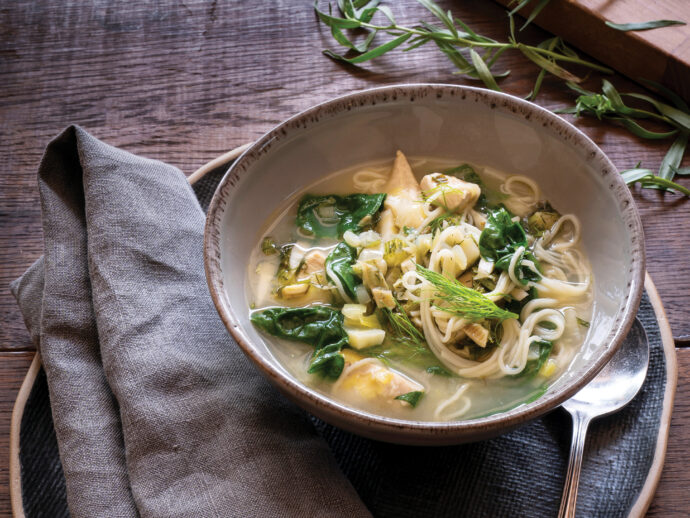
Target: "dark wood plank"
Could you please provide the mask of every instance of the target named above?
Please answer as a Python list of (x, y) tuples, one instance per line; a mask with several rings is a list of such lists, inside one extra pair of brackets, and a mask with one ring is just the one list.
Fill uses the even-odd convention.
[(33, 352), (2, 352), (0, 356), (0, 459), (3, 459), (0, 463), (0, 516), (11, 516), (11, 510), (9, 492), (9, 469), (8, 465), (9, 453), (9, 436), (10, 424), (13, 406), (19, 389), (34, 356)]
[[(6, 3), (0, 7), (0, 72), (3, 78), (3, 92), (0, 96), (0, 133), (5, 152), (0, 184), (0, 343), (1, 348), (31, 348), (20, 314), (6, 286), (42, 253), (40, 213), (35, 174), (43, 149), (49, 139), (70, 123), (81, 124), (102, 139), (131, 151), (170, 162), (188, 173), (225, 150), (255, 138), (285, 118), (317, 102), (355, 90), (389, 83), (423, 81), (477, 84), (452, 74), (451, 65), (431, 46), (409, 54), (391, 54), (364, 70), (335, 63), (319, 53), (322, 48), (333, 46), (329, 32), (317, 24), (309, 2), (237, 3), (211, 2), (90, 2), (44, 0)], [(662, 296), (676, 339), (690, 339), (690, 320), (686, 318), (690, 280), (690, 263), (686, 257), (690, 203), (675, 196), (646, 191), (635, 195), (645, 226), (650, 271)], [(670, 142), (644, 142), (622, 131), (585, 118), (577, 123), (621, 168), (631, 167), (641, 159), (646, 166), (657, 167)], [(491, 2), (476, 0), (460, 2), (441, 2), (481, 32), (503, 41), (508, 27), (503, 9)], [(500, 84), (506, 92), (523, 95), (530, 91), (537, 69), (522, 56), (513, 52), (500, 62), (513, 73)], [(552, 109), (573, 100), (559, 80), (548, 78), (538, 102)], [(410, 21), (429, 17), (423, 9), (410, 0), (394, 5), (399, 19)], [(534, 26), (520, 37), (534, 43), (547, 35)], [(633, 88), (625, 79), (614, 79), (622, 89)]]

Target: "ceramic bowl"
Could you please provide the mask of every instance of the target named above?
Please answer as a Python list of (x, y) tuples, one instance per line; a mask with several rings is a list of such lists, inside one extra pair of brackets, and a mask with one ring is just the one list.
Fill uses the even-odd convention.
[[(205, 267), (210, 292), (222, 320), (245, 354), (285, 395), (307, 411), (336, 426), (367, 437), (390, 442), (430, 445), (452, 444), (485, 439), (514, 428), (560, 405), (591, 379), (605, 365), (626, 336), (638, 307), (643, 285), (644, 265), (643, 230), (631, 196), (613, 164), (589, 138), (566, 121), (539, 106), (509, 95), (483, 89), (448, 85), (413, 84), (377, 88), (340, 97), (309, 109), (289, 119), (263, 136), (234, 163), (217, 188), (208, 212), (205, 231)], [(372, 160), (390, 159), (399, 148), (409, 156), (431, 156), (465, 161), (535, 178), (550, 201), (562, 212), (574, 213), (581, 219), (583, 244), (594, 271), (594, 315), (584, 345), (573, 361), (572, 368), (555, 381), (541, 398), (500, 414), (468, 421), (430, 422), (395, 419), (368, 413), (333, 400), (297, 381), (272, 355), (264, 337), (250, 324), (245, 279), (251, 249), (256, 245), (262, 226), (275, 209), (296, 193), (329, 173)]]

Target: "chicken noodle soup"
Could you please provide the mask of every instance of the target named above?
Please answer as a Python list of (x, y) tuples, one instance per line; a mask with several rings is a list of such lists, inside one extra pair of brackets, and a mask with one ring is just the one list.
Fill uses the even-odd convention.
[(249, 263), (248, 286), (252, 323), (269, 337), (272, 351), (290, 373), (303, 382), (344, 403), (375, 414), (410, 419), (441, 421), (474, 418), (509, 409), (538, 398), (555, 378), (566, 369), (586, 336), (592, 305), (592, 273), (580, 246), (580, 223), (574, 214), (562, 215), (542, 198), (538, 184), (525, 176), (508, 176), (479, 166), (422, 159), (410, 161), (399, 150), (392, 164), (372, 164), (334, 174), (308, 188), (268, 222)]

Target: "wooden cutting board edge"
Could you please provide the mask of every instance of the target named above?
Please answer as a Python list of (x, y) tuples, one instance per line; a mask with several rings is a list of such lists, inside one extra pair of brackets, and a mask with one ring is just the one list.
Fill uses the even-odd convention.
[[(639, 82), (641, 78), (658, 82), (674, 91), (686, 101), (690, 102), (690, 25), (669, 27), (651, 31), (631, 32), (624, 32), (605, 26), (607, 18), (588, 5), (597, 3), (592, 1), (552, 0), (538, 15), (532, 23), (563, 38), (566, 42), (633, 80)], [(520, 10), (520, 16), (527, 17), (538, 3), (534, 0)], [(673, 13), (672, 19), (690, 20), (690, 2), (687, 3), (687, 16), (681, 13)], [(514, 0), (494, 0), (505, 7), (514, 7)], [(669, 18), (668, 14), (662, 11), (657, 19)], [(683, 36), (678, 37), (678, 32), (674, 33), (659, 31), (683, 31)], [(517, 27), (522, 25), (518, 20)], [(615, 20), (618, 22), (631, 20)], [(640, 19), (634, 21), (646, 21)]]

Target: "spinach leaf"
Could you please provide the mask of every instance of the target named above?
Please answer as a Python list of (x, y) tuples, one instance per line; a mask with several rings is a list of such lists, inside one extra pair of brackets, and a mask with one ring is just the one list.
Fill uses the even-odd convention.
[(424, 394), (424, 392), (418, 391), (413, 391), (398, 396), (393, 399), (405, 401), (410, 404), (413, 408), (417, 405)]
[(476, 172), (473, 167), (468, 164), (461, 164), (461, 165), (441, 171), (442, 174), (454, 176), (460, 178), (462, 178), (466, 181), (478, 184), (481, 188), (481, 180)]
[(504, 208), (500, 208), (488, 214), (486, 226), (480, 237), (479, 244), (480, 252), (483, 258), (496, 262), (506, 255), (512, 255), (519, 246), (527, 247), (527, 240), (525, 232), (519, 222), (514, 222), (510, 213)]
[(356, 285), (360, 284), (359, 280), (355, 275), (353, 271), (352, 266), (357, 260), (356, 250), (345, 243), (341, 242), (334, 248), (325, 260), (326, 272), (331, 271), (335, 277), (339, 280), (342, 285), (344, 290), (352, 299), (356, 300)]
[(302, 198), (299, 204), (296, 221), (296, 225), (304, 230), (308, 234), (318, 237), (340, 238), (348, 230), (354, 231), (373, 224), (373, 218), (381, 208), (387, 194), (352, 194), (347, 196), (331, 195), (312, 195), (308, 194)]
[(337, 379), (344, 368), (344, 359), (340, 351), (347, 342), (347, 335), (343, 327), (343, 316), (341, 312), (328, 306), (311, 306), (302, 308), (270, 308), (255, 312), (251, 316), (252, 323), (261, 329), (274, 336), (290, 340), (305, 342), (314, 346), (315, 350), (311, 358), (308, 373), (319, 373), (327, 378)]
[(343, 356), (340, 351), (347, 340), (343, 339), (335, 343), (330, 344), (316, 350), (312, 356), (308, 370), (310, 374), (318, 373), (327, 378), (336, 380), (340, 375), (344, 367), (345, 361)]
[(539, 297), (536, 287), (532, 286), (528, 291), (528, 296), (520, 301), (511, 297), (507, 302), (504, 308), (510, 311), (519, 315), (521, 314), (522, 310), (526, 304), (530, 301)]
[(527, 250), (527, 240), (525, 232), (519, 222), (512, 220), (512, 216), (503, 206), (488, 214), (486, 225), (480, 236), (479, 243), (480, 254), (484, 259), (494, 262), (496, 268), (504, 271), (508, 270), (513, 255), (519, 246), (525, 249), (518, 261), (517, 275), (520, 282), (525, 286), (529, 280), (537, 281), (542, 276), (522, 264), (524, 260), (531, 260), (539, 270), (538, 261), (531, 251)]
[[(516, 271), (518, 279), (523, 285), (526, 285), (528, 281), (537, 281), (541, 278), (540, 274), (527, 267), (522, 264), (523, 260), (528, 260), (533, 262), (537, 268), (537, 270), (541, 270), (539, 264), (536, 258), (532, 252), (526, 249), (518, 258)], [(508, 271), (512, 257), (512, 255), (508, 255), (503, 257), (496, 262), (495, 266), (500, 270)]]
[(534, 341), (530, 346), (530, 348), (534, 347), (538, 347), (538, 357), (532, 360), (528, 360), (523, 371), (513, 376), (515, 378), (523, 378), (530, 379), (535, 377), (548, 358), (553, 348), (553, 342), (546, 340)]

